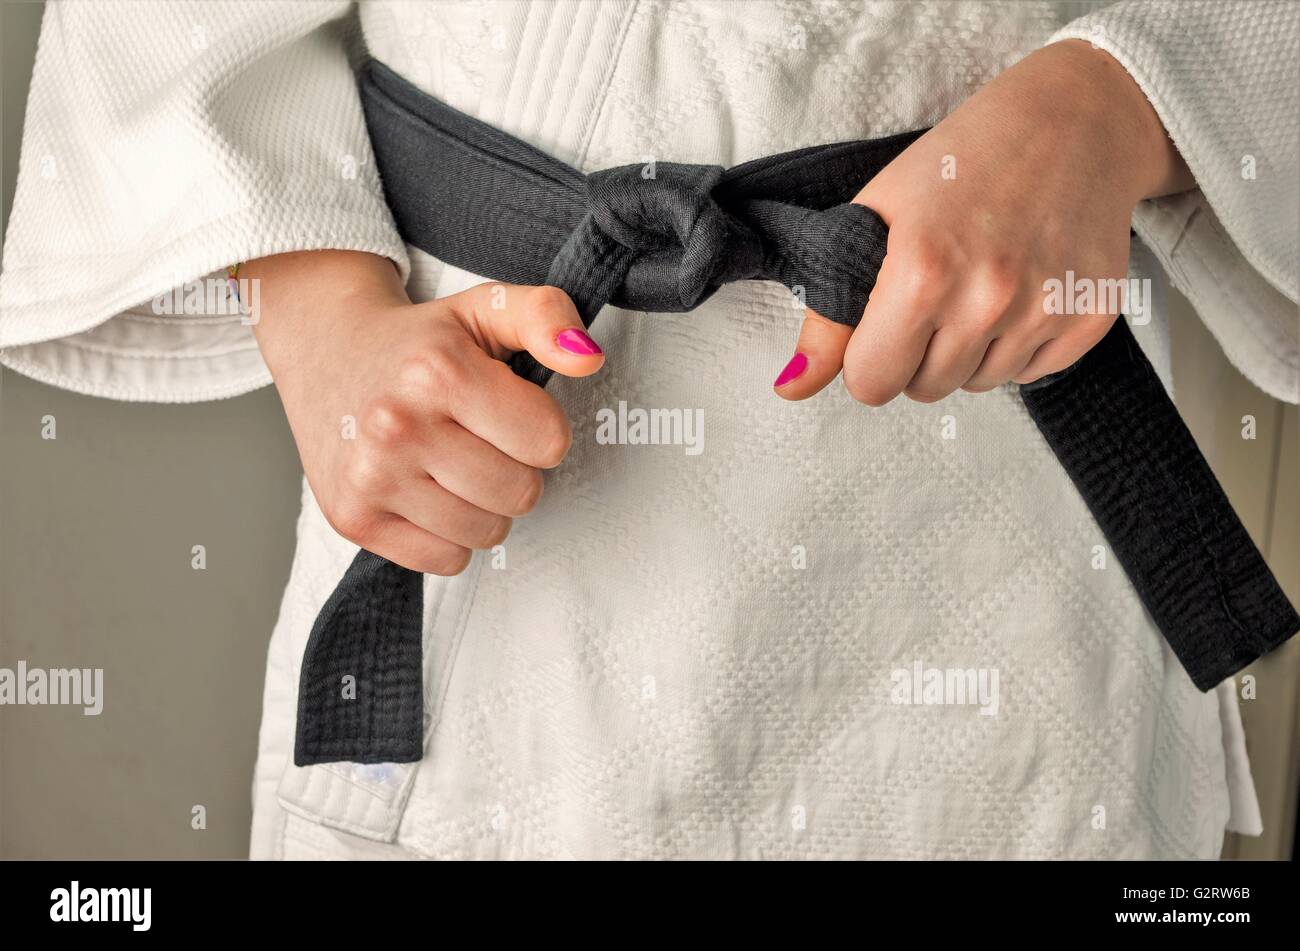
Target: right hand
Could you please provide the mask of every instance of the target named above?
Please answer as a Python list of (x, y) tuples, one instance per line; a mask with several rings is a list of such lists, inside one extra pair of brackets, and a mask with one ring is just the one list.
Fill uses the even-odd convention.
[[(468, 565), (472, 549), (491, 548), (506, 539), (513, 518), (531, 511), (543, 492), (542, 470), (559, 465), (570, 447), (573, 432), (563, 411), (547, 392), (515, 375), (504, 361), (515, 351), (527, 350), (543, 365), (566, 376), (585, 377), (603, 366), (604, 356), (583, 330), (579, 316), (568, 296), (556, 288), (487, 284), (423, 304), (411, 304), (391, 261), (361, 252), (317, 251), (277, 255), (245, 263), (239, 276), (260, 280), (260, 312), (253, 331), (279, 392), (313, 493), (329, 523), (347, 539), (406, 568), (438, 575), (456, 575)], [(352, 416), (354, 439), (345, 437)]]

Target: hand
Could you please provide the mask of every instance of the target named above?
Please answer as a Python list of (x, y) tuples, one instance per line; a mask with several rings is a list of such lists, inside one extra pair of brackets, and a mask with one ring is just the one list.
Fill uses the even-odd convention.
[(1088, 280), (1125, 280), (1128, 269), (1130, 217), (1137, 201), (1193, 187), (1191, 176), (1140, 88), (1113, 58), (1083, 41), (1067, 41), (1042, 48), (1003, 73), (914, 143), (866, 185), (854, 201), (874, 209), (890, 228), (887, 254), (860, 326), (851, 330), (808, 310), (794, 357), (777, 381), (776, 393), (792, 401), (816, 394), (843, 369), (846, 389), (860, 402), (880, 407), (901, 392), (920, 402), (936, 402), (959, 388), (980, 393), (1012, 380), (1023, 384), (1068, 367), (1104, 336), (1119, 311), (1100, 293), (1092, 315), (1048, 313), (1045, 281)]
[(528, 513), (542, 495), (542, 470), (560, 464), (573, 437), (566, 415), (550, 395), (514, 374), (502, 360), (514, 351), (527, 350), (545, 366), (567, 376), (587, 376), (602, 367), (604, 355), (585, 333), (571, 299), (555, 288), (484, 284), (456, 295), (422, 304), (411, 304), (392, 264), (382, 257), (354, 252), (320, 251), (277, 255), (244, 264), (239, 275), (260, 281), (260, 314), (253, 330), (280, 394), (311, 487), (327, 520), (344, 538), (405, 567), (432, 574), (453, 575), (466, 568), (473, 548), (490, 548), (506, 539), (513, 517)]

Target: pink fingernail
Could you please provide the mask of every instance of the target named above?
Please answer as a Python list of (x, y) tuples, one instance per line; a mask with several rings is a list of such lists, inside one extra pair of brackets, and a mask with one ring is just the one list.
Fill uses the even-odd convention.
[(583, 330), (572, 328), (560, 332), (555, 339), (558, 346), (566, 351), (579, 355), (598, 355), (604, 352)]
[(798, 351), (789, 361), (775, 381), (774, 386), (780, 387), (789, 383), (799, 377), (806, 370), (808, 363), (806, 355)]

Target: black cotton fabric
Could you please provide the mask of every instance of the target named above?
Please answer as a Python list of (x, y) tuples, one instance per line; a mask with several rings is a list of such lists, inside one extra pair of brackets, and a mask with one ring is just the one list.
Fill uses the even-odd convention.
[[(573, 298), (585, 325), (607, 304), (654, 313), (688, 312), (728, 282), (758, 278), (783, 283), (823, 316), (851, 327), (859, 322), (886, 251), (888, 229), (873, 211), (850, 202), (863, 185), (925, 131), (797, 150), (729, 168), (661, 162), (582, 173), (515, 138), (438, 102), (372, 59), (360, 72), (362, 102), (386, 196), (404, 239), (448, 264), (504, 282), (560, 286)], [(1104, 340), (1071, 369), (1020, 389), (1027, 409), (1088, 506), (1156, 624), (1195, 684), (1206, 691), (1300, 629), (1298, 618), (1242, 526), (1125, 321), (1120, 318)], [(362, 550), (315, 623), (302, 669), (295, 763), (413, 761), (422, 758), (421, 610), (422, 576)], [(517, 374), (545, 386), (550, 372), (522, 353), (511, 362)], [(358, 698), (344, 699), (338, 684), (348, 672), (357, 676)]]
[[(849, 203), (862, 186), (922, 133), (923, 129), (882, 139), (813, 147), (767, 157), (733, 168), (661, 162), (598, 171), (587, 176), (552, 157), (421, 92), (385, 66), (372, 60), (362, 69), (361, 98), (386, 195), (403, 238), (442, 261), (508, 283), (557, 285), (571, 294), (585, 325), (607, 304), (656, 314), (690, 311), (727, 282), (769, 278), (796, 290), (810, 307), (835, 322), (857, 325), (886, 251), (887, 227), (871, 209)], [(525, 353), (512, 364), (525, 377), (542, 384), (550, 374)]]
[(421, 758), (423, 725), (422, 656), (423, 575), (394, 564), (371, 552), (360, 550), (313, 626), (301, 669), (295, 749), (295, 764), (343, 761), (366, 763), (417, 761)]
[(1033, 419), (1079, 491), (1156, 624), (1197, 687), (1206, 692), (1300, 630), (1300, 619), (1235, 513), (1165, 389), (1122, 318), (1105, 338), (1065, 373), (1019, 388)]

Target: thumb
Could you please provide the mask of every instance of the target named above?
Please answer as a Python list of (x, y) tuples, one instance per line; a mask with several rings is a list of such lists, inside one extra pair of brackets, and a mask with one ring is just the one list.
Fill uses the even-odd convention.
[(808, 308), (794, 354), (773, 383), (776, 394), (787, 400), (803, 400), (819, 392), (838, 375), (842, 367), (845, 353), (853, 328), (833, 322)]
[(604, 352), (587, 333), (574, 304), (565, 292), (556, 287), (497, 284), (483, 284), (464, 292), (461, 313), (473, 322), (476, 337), (494, 357), (505, 360), (513, 352), (527, 351), (542, 365), (558, 373), (572, 377), (583, 377), (595, 373), (604, 363)]

